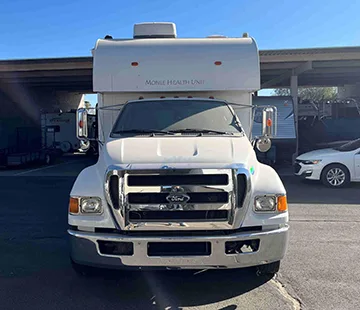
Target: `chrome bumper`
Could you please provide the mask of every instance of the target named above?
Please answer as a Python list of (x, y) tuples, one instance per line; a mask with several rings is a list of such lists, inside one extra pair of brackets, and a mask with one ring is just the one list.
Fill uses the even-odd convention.
[[(68, 230), (70, 236), (71, 250), (71, 257), (76, 263), (98, 267), (113, 268), (139, 268), (144, 267), (178, 269), (197, 269), (220, 268), (238, 268), (255, 266), (281, 260), (284, 256), (286, 252), (288, 241), (288, 226), (278, 229), (267, 231), (252, 233), (238, 233), (222, 236), (197, 236), (175, 237), (150, 237), (138, 236), (138, 237), (123, 235), (92, 233)], [(159, 256), (150, 258), (147, 254), (148, 242), (170, 242), (211, 242), (211, 246), (212, 250), (209, 256), (164, 257)], [(133, 256), (123, 256), (105, 255), (100, 253), (97, 241), (114, 241), (133, 242), (134, 252)], [(250, 240), (252, 239), (260, 239), (260, 246), (257, 252), (237, 254), (225, 254), (225, 241), (235, 241)]]

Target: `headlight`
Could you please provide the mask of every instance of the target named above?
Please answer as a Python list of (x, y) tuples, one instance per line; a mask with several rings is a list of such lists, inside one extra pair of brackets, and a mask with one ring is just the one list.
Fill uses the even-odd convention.
[(255, 199), (255, 212), (285, 212), (288, 210), (287, 199), (286, 195), (265, 195), (261, 196), (257, 196)]
[(321, 162), (321, 160), (305, 160), (301, 161), (303, 164), (317, 164)]
[(276, 209), (276, 200), (277, 202), (276, 196), (259, 196), (255, 198), (255, 211), (262, 212), (275, 211)]
[(98, 213), (96, 214), (102, 213), (102, 208), (101, 199), (98, 197), (87, 197), (85, 198), (81, 198), (80, 206), (81, 212), (82, 213)]

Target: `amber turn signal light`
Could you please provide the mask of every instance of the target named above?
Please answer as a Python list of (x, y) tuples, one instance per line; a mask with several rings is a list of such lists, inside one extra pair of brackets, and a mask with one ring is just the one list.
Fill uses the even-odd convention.
[(288, 210), (287, 200), (286, 196), (279, 196), (278, 199), (277, 206), (277, 210), (280, 212), (284, 212)]
[(69, 206), (69, 213), (74, 214), (80, 213), (79, 212), (79, 199), (77, 198), (70, 197)]

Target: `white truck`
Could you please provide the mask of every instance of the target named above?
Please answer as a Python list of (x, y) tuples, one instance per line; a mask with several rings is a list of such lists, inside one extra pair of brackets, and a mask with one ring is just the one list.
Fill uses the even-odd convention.
[[(259, 54), (255, 41), (246, 35), (240, 38), (215, 37), (184, 39), (176, 38), (176, 29), (174, 23), (143, 23), (134, 25), (134, 38), (117, 40), (109, 36), (98, 40), (93, 51), (93, 89), (98, 95), (98, 133), (99, 157), (96, 164), (86, 168), (79, 174), (71, 190), (68, 217), (72, 264), (76, 271), (84, 271), (87, 267), (124, 268), (145, 269), (149, 268), (186, 269), (234, 268), (256, 266), (258, 274), (276, 273), (286, 252), (288, 240), (288, 209), (285, 189), (277, 173), (270, 167), (258, 162), (254, 150), (255, 146), (263, 152), (269, 149), (276, 124), (275, 109), (263, 106), (263, 128), (261, 137), (251, 138), (252, 119), (254, 114), (252, 103), (252, 93), (260, 88)], [(78, 137), (87, 140), (86, 109), (78, 109)]]

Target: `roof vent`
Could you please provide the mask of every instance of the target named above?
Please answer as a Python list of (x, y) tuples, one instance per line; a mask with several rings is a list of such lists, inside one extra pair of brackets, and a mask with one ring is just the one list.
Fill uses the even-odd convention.
[(166, 22), (154, 22), (150, 23), (143, 23), (135, 24), (134, 27), (133, 39), (156, 38), (176, 38), (176, 26), (174, 23)]

